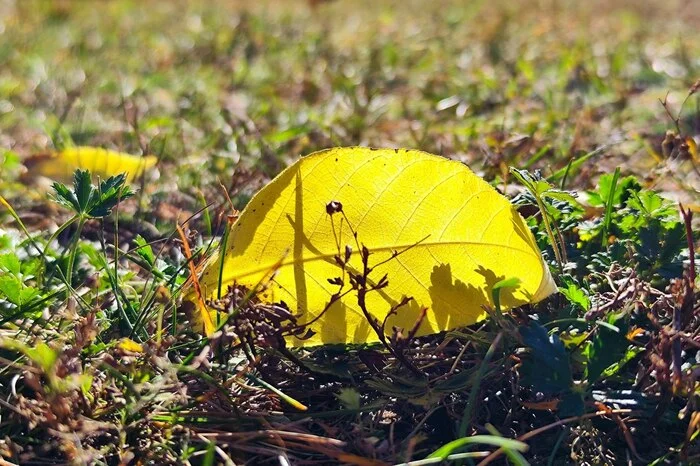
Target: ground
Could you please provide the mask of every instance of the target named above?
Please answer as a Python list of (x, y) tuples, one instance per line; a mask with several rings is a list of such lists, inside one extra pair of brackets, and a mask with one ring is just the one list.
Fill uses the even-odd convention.
[[(408, 464), (512, 462), (518, 464), (697, 464), (700, 460), (698, 281), (695, 277), (699, 175), (700, 99), (700, 2), (691, 1), (412, 1), (100, 2), (0, 0), (0, 414), (0, 455), (16, 464)], [(303, 349), (281, 348), (269, 308), (235, 288), (218, 305), (233, 310), (227, 323), (208, 339), (192, 324), (181, 294), (226, 229), (226, 218), (297, 157), (330, 146), (360, 146), (418, 149), (462, 161), (510, 198), (526, 219), (561, 291), (543, 302), (504, 313), (474, 326), (412, 340), (400, 349), (380, 345)], [(57, 191), (34, 171), (30, 159), (78, 144), (158, 157), (157, 169), (131, 185), (135, 195), (116, 203), (119, 192), (105, 193), (92, 206), (70, 204), (70, 189)]]

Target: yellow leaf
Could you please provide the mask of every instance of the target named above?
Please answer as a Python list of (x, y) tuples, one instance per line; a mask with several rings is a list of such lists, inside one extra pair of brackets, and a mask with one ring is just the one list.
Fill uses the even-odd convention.
[(694, 162), (699, 160), (698, 151), (698, 146), (694, 139), (691, 137), (687, 137), (686, 140), (689, 150), (689, 152)]
[(144, 350), (142, 345), (130, 339), (125, 337), (120, 340), (117, 345), (118, 348), (124, 351), (134, 353), (143, 353)]
[[(522, 281), (517, 288), (501, 289), (501, 306), (507, 308), (539, 301), (557, 290), (528, 227), (509, 201), (460, 162), (413, 150), (354, 148), (332, 148), (303, 158), (285, 170), (253, 197), (230, 232), (223, 267), (223, 288), (235, 283), (252, 288), (277, 264), (277, 272), (260, 298), (270, 302), (283, 301), (299, 314), (299, 323), (313, 322), (314, 336), (304, 341), (290, 337), (288, 343), (295, 346), (309, 346), (327, 343), (365, 343), (379, 341), (358, 304), (357, 291), (351, 291), (335, 302), (318, 318), (339, 286), (328, 282), (338, 276), (344, 281), (343, 293), (350, 288), (349, 273), (362, 275), (363, 265), (357, 242), (370, 250), (368, 283), (377, 284), (386, 273), (389, 286), (367, 294), (366, 309), (382, 323), (392, 307), (409, 297), (413, 299), (386, 319), (387, 334), (396, 326), (407, 332), (414, 327), (423, 309), (428, 310), (416, 335), (424, 335), (472, 324), (486, 317), (483, 306), (493, 306), (491, 287), (500, 280), (515, 277)], [(216, 295), (220, 270), (218, 258), (207, 265), (200, 280), (203, 295), (209, 299)], [(343, 258), (347, 245), (353, 249), (344, 274), (335, 257)], [(328, 214), (327, 209), (332, 201), (342, 204), (342, 213)]]
[(131, 182), (156, 165), (158, 159), (154, 156), (137, 156), (129, 154), (111, 151), (102, 148), (86, 147), (71, 147), (60, 151), (34, 155), (23, 162), (30, 174), (43, 176), (66, 183), (72, 182), (75, 169), (89, 169), (93, 175), (105, 178), (127, 172), (127, 180)]

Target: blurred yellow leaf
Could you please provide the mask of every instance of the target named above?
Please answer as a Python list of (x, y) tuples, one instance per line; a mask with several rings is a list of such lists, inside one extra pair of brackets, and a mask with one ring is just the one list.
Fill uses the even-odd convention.
[(689, 136), (690, 137), (686, 137), (686, 142), (688, 146), (689, 150), (689, 152), (693, 160), (697, 162), (699, 159), (698, 152), (698, 148), (697, 144), (693, 138)]
[(123, 173), (127, 173), (127, 180), (131, 182), (156, 165), (158, 159), (154, 156), (139, 156), (107, 150), (102, 148), (88, 147), (71, 147), (64, 150), (34, 155), (23, 161), (30, 175), (46, 177), (66, 183), (72, 182), (73, 174), (76, 169), (88, 169), (94, 175), (105, 178)]
[(134, 353), (143, 353), (144, 350), (142, 345), (126, 337), (119, 340), (117, 347), (123, 351)]
[[(225, 255), (208, 264), (199, 280), (205, 297), (215, 297), (218, 288), (220, 260), (224, 260), (222, 280), (224, 290), (234, 283), (253, 289), (271, 270), (278, 269), (260, 298), (269, 302), (284, 301), (303, 323), (310, 322), (315, 335), (306, 341), (289, 337), (291, 346), (309, 346), (327, 343), (365, 343), (379, 341), (358, 304), (357, 292), (350, 290), (350, 274), (362, 275), (363, 265), (357, 242), (370, 251), (368, 283), (377, 284), (385, 274), (389, 285), (366, 295), (367, 310), (382, 323), (386, 317), (387, 334), (396, 326), (408, 331), (415, 325), (424, 308), (429, 309), (416, 335), (424, 335), (472, 324), (486, 317), (483, 306), (492, 306), (491, 286), (506, 278), (520, 278), (520, 287), (501, 290), (501, 306), (508, 308), (540, 300), (557, 290), (529, 229), (509, 201), (461, 163), (415, 150), (353, 148), (334, 148), (306, 156), (288, 168), (253, 197), (230, 232)], [(347, 245), (351, 248), (345, 274), (337, 260), (345, 257)], [(348, 291), (320, 316), (333, 294)], [(389, 311), (409, 296), (412, 300), (387, 318)], [(343, 285), (329, 283), (338, 277)]]

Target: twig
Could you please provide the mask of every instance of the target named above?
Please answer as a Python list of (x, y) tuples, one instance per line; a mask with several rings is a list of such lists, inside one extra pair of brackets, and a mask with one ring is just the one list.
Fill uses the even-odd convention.
[(377, 290), (389, 284), (385, 276), (375, 285), (370, 288), (367, 287), (368, 275), (372, 269), (368, 264), (369, 257), (370, 253), (366, 246), (362, 246), (362, 255), (363, 271), (362, 276), (354, 276), (355, 285), (357, 289), (357, 301), (359, 306), (368, 322), (375, 332), (381, 342), (389, 351), (394, 357), (415, 374), (421, 377), (424, 375), (408, 360), (402, 352), (397, 350), (388, 342), (384, 333), (376, 318), (369, 313), (366, 304), (366, 296), (368, 292)]
[[(671, 112), (668, 103), (668, 97), (671, 92), (667, 92), (664, 98), (659, 100), (670, 119), (671, 119), (676, 127), (677, 132), (679, 136), (681, 135), (680, 122), (680, 111), (682, 111), (683, 105), (681, 105), (681, 109), (679, 112), (678, 117), (674, 117)], [(683, 102), (684, 105), (687, 100), (688, 96)]]
[(690, 264), (689, 275), (690, 285), (693, 289), (695, 285), (696, 275), (695, 250), (693, 238), (692, 223), (693, 214), (692, 210), (688, 210), (684, 209), (683, 205), (679, 203), (679, 207), (686, 231), (686, 238), (689, 250), (689, 258)]
[(205, 333), (207, 337), (214, 333), (215, 327), (210, 315), (206, 306), (197, 275), (197, 271), (194, 263), (192, 260), (192, 254), (190, 248), (189, 243), (185, 234), (179, 223), (176, 223), (176, 228), (183, 243), (183, 248), (190, 272), (196, 296), (197, 302), (203, 322)]

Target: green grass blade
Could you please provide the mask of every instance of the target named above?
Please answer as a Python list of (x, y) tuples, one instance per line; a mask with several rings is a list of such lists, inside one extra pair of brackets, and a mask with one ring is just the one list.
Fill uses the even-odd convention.
[(610, 230), (611, 222), (612, 224), (612, 216), (614, 200), (618, 182), (620, 174), (620, 169), (621, 168), (617, 167), (614, 173), (607, 199), (605, 205), (605, 215), (603, 221), (603, 228), (601, 234), (601, 243), (604, 248), (607, 243), (607, 235)]

